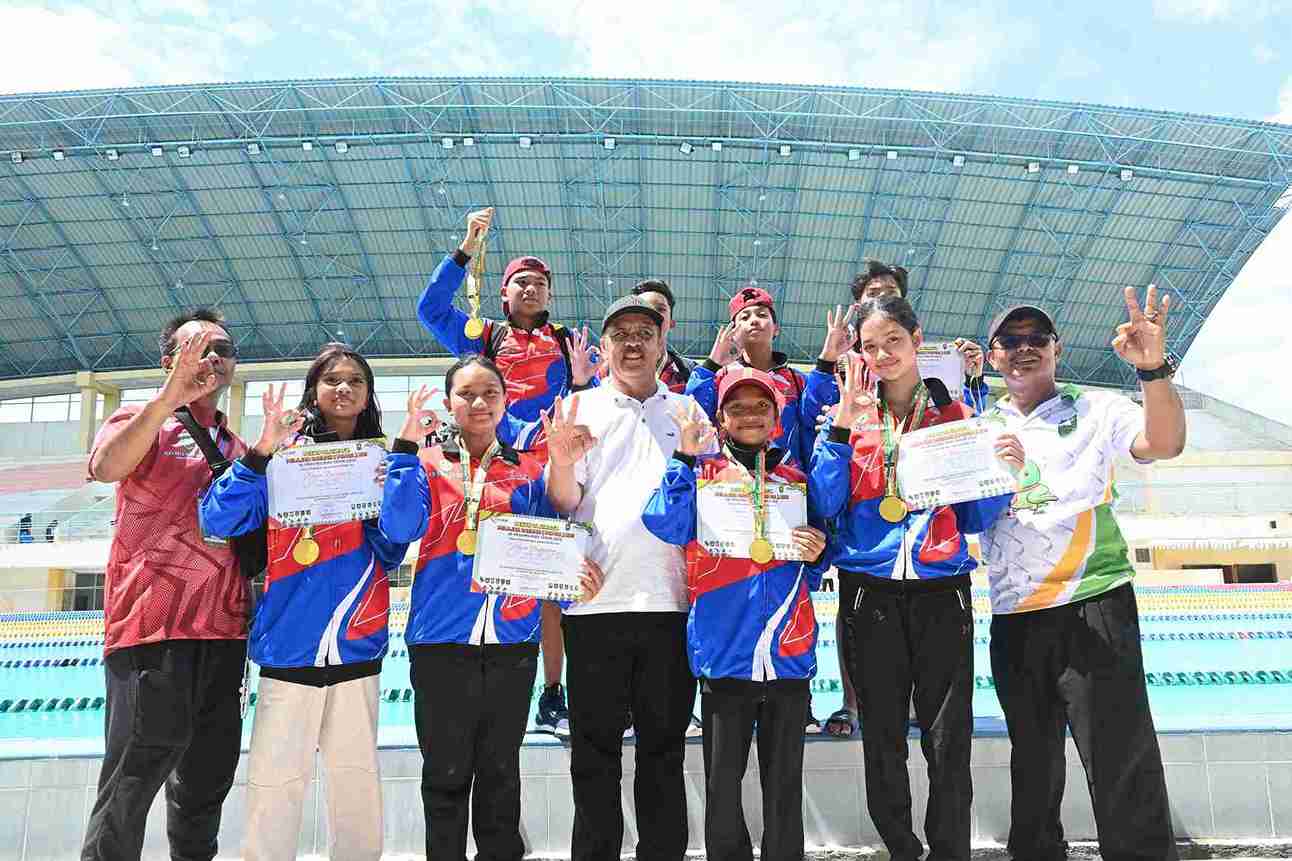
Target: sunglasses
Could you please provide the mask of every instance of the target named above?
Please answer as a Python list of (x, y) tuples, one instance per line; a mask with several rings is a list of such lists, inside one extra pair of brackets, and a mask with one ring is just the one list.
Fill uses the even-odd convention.
[[(226, 359), (236, 358), (238, 354), (237, 346), (233, 342), (226, 340), (219, 340), (208, 343), (203, 353), (203, 358), (209, 355), (214, 354), (219, 357)], [(173, 355), (178, 353), (182, 345), (177, 345), (171, 354)]]
[(1058, 337), (1051, 333), (1030, 333), (1018, 335), (999, 335), (994, 340), (994, 345), (1006, 351), (1014, 351), (1025, 345), (1035, 349), (1043, 349)]

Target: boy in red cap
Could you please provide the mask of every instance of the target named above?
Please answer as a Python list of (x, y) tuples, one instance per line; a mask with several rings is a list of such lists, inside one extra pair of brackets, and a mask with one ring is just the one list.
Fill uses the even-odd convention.
[[(464, 281), (471, 258), (479, 252), (495, 211), (491, 207), (468, 214), (465, 237), (458, 249), (440, 262), (418, 302), (417, 315), (422, 324), (443, 346), (459, 357), (479, 353), (494, 363), (504, 376), (507, 409), (498, 427), (498, 439), (518, 449), (528, 448), (541, 426), (538, 421), (542, 412), (558, 398), (598, 384), (592, 357), (594, 353), (586, 328), (573, 330), (549, 320), (552, 271), (540, 257), (524, 256), (511, 260), (505, 269), (500, 290), (505, 321), (475, 320), (452, 305), (453, 298)], [(536, 728), (559, 735), (569, 734), (568, 714), (561, 682), (564, 652), (559, 623), (559, 606), (548, 601), (543, 607), (543, 644), (545, 688), (540, 698)]]
[(730, 323), (719, 331), (709, 357), (692, 372), (685, 391), (697, 400), (712, 420), (716, 420), (718, 391), (725, 373), (747, 366), (763, 371), (770, 377), (783, 402), (774, 436), (777, 445), (788, 450), (800, 464), (809, 460), (815, 435), (815, 416), (804, 416), (801, 402), (807, 383), (805, 375), (789, 366), (786, 355), (773, 349), (773, 340), (779, 333), (772, 295), (751, 283), (733, 296), (729, 303)]
[(458, 249), (440, 262), (419, 300), (417, 312), (420, 322), (442, 345), (459, 357), (472, 354), (484, 355), (499, 367), (506, 383), (507, 411), (499, 428), (499, 436), (510, 444), (512, 440), (506, 431), (518, 429), (518, 423), (534, 423), (557, 397), (597, 384), (592, 349), (587, 329), (570, 329), (549, 319), (552, 271), (540, 257), (525, 256), (512, 259), (505, 268), (500, 293), (506, 321), (478, 320), (478, 331), (467, 314), (452, 306), (453, 297), (464, 282), (472, 256), (478, 253), (493, 216), (493, 207), (470, 213), (467, 218), (466, 235)]
[[(756, 726), (764, 824), (762, 859), (803, 858), (802, 806), (803, 726), (809, 712), (810, 680), (816, 673), (815, 645), (817, 629), (810, 592), (816, 589), (829, 563), (814, 490), (794, 456), (772, 440), (782, 409), (781, 385), (770, 374), (754, 368), (736, 367), (723, 374), (717, 395), (721, 453), (704, 455), (712, 429), (695, 405), (676, 415), (680, 441), (660, 484), (644, 508), (642, 524), (661, 541), (687, 547), (687, 590), (691, 605), (687, 629), (690, 668), (700, 682), (706, 786), (705, 845), (710, 858), (752, 859), (752, 847), (743, 812), (741, 789)], [(697, 492), (700, 485), (716, 481), (749, 483), (750, 489), (778, 484), (806, 484), (809, 525), (792, 530), (801, 561), (774, 559), (764, 537), (730, 555), (715, 555), (697, 541)]]

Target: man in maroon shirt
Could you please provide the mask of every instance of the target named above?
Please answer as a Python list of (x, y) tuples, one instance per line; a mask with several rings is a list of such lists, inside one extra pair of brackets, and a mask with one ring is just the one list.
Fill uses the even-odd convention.
[(246, 661), (247, 590), (230, 547), (204, 541), (197, 519), (198, 503), (213, 475), (197, 444), (174, 414), (185, 408), (230, 461), (245, 453), (245, 444), (227, 428), (216, 401), (232, 381), (238, 353), (217, 311), (200, 309), (175, 317), (160, 334), (161, 365), (167, 372), (166, 382), (150, 403), (123, 407), (107, 418), (95, 440), (88, 464), (91, 479), (116, 483), (116, 525), (105, 576), (105, 755), (82, 851), (82, 861), (139, 859), (148, 811), (159, 788), (165, 783), (170, 854), (177, 861), (209, 861), (215, 856), (222, 804), (233, 782), (241, 740), (240, 687)]

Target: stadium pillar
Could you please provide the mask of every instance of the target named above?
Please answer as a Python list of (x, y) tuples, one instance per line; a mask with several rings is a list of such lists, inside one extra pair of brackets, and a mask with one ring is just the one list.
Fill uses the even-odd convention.
[[(119, 387), (97, 379), (93, 372), (77, 372), (76, 382), (81, 394), (81, 408), (78, 441), (81, 451), (88, 453), (92, 444), (99, 425), (99, 415), (106, 416), (119, 407), (121, 395)], [(98, 398), (103, 396), (103, 408), (101, 412), (98, 408)]]
[(244, 416), (246, 392), (246, 384), (241, 381), (233, 381), (228, 390), (228, 399), (226, 412), (227, 416), (227, 426), (235, 434), (240, 435)]

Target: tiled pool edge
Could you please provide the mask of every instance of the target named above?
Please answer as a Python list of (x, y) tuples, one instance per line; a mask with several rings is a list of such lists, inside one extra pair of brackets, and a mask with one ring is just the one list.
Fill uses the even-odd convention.
[[(1237, 840), (1292, 838), (1292, 732), (1159, 733), (1177, 835), (1180, 839)], [(100, 759), (92, 756), (0, 760), (0, 859), (74, 858), (93, 797)], [(809, 846), (875, 847), (880, 843), (866, 813), (860, 742), (812, 738), (805, 750), (805, 828)], [(551, 738), (522, 747), (522, 817), (528, 849), (533, 854), (567, 855), (572, 818), (568, 749)], [(424, 836), (420, 797), (420, 755), (415, 747), (390, 747), (380, 750), (385, 813), (386, 851), (393, 856), (421, 852)], [(975, 793), (972, 825), (974, 842), (1005, 842), (1009, 819), (1008, 740), (996, 734), (976, 735), (971, 762)], [(1081, 766), (1069, 741), (1064, 826), (1071, 840), (1094, 840), (1094, 825)], [(221, 834), (222, 858), (238, 858), (245, 815), (245, 756), (226, 805)], [(703, 777), (699, 741), (687, 746), (686, 777), (693, 849), (702, 849)], [(327, 853), (325, 807), (318, 781), (307, 791), (307, 809), (302, 828), (301, 854)], [(925, 768), (918, 744), (912, 744), (910, 763), (917, 829), (921, 831), (927, 797)], [(145, 858), (167, 858), (161, 795), (150, 813)], [(755, 757), (745, 781), (744, 806), (755, 843), (762, 829)], [(625, 799), (632, 798), (633, 747), (624, 747)], [(631, 810), (626, 821), (625, 846), (629, 851), (637, 838)]]

